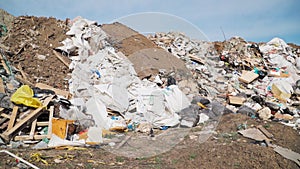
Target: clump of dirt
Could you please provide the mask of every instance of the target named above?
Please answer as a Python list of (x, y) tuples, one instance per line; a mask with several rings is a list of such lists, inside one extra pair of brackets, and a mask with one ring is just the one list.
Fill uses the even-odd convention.
[[(69, 29), (64, 21), (57, 20), (54, 18), (39, 17), (29, 16), (20, 16), (15, 19), (13, 23), (12, 27), (8, 34), (3, 40), (3, 44), (8, 48), (10, 55), (8, 58), (14, 67), (18, 69), (22, 69), (25, 73), (25, 80), (26, 78), (33, 84), (39, 82), (47, 84), (56, 88), (64, 89), (68, 89), (68, 82), (66, 78), (66, 74), (69, 73), (69, 68), (60, 61), (53, 52), (55, 48), (62, 45), (60, 42), (67, 38), (66, 33)], [(68, 60), (68, 57), (61, 56), (65, 58), (64, 59)]]

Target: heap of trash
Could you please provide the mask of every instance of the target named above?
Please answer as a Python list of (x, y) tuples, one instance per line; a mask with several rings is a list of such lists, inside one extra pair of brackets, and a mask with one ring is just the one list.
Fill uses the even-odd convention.
[(241, 113), (265, 121), (276, 121), (299, 130), (300, 126), (299, 112), (300, 108), (300, 48), (294, 45), (290, 45), (279, 38), (275, 38), (266, 43), (258, 43), (248, 42), (237, 36), (223, 42), (212, 42), (193, 40), (180, 33), (159, 33), (146, 37), (120, 23), (98, 25), (97, 22), (78, 17), (64, 21), (58, 21), (53, 18), (42, 18), (23, 16), (16, 18), (11, 29), (1, 38), (0, 93), (0, 145), (7, 147), (30, 146), (40, 149), (68, 145), (77, 146), (100, 145), (113, 142), (107, 141), (107, 135), (114, 135), (133, 132), (155, 138), (155, 133), (176, 128), (190, 128), (213, 121), (217, 122), (223, 113)]

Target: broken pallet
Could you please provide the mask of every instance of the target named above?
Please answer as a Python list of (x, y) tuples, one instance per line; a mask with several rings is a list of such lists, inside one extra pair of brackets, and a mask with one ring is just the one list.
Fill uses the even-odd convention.
[[(29, 135), (23, 135), (15, 136), (14, 139), (15, 141), (32, 140), (40, 140), (46, 138), (50, 139), (51, 138), (52, 130), (52, 122), (54, 111), (54, 106), (51, 106), (49, 110), (50, 111), (49, 116), (49, 120), (45, 122), (38, 122), (37, 119), (34, 120), (31, 125), (31, 129)], [(48, 126), (48, 130), (47, 134), (41, 134), (43, 135), (36, 134), (36, 128), (39, 127), (45, 127)]]
[[(14, 108), (14, 110), (12, 114), (9, 119), (10, 119), (9, 122), (8, 127), (5, 132), (4, 132), (1, 134), (0, 135), (4, 140), (4, 141), (9, 142), (11, 138), (15, 136), (16, 135), (18, 131), (22, 130), (25, 126), (26, 124), (34, 122), (41, 113), (42, 113), (41, 110), (48, 105), (53, 98), (55, 96), (50, 96), (45, 99), (45, 100), (42, 107), (40, 107), (30, 112), (27, 116), (22, 119), (18, 121), (17, 122), (15, 118), (17, 115), (17, 108)], [(32, 128), (34, 128), (33, 126)], [(30, 137), (31, 139), (31, 136)]]

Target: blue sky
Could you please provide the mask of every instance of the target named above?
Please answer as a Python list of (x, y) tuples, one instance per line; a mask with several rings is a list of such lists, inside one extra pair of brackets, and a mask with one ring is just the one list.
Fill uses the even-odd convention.
[[(270, 0), (266, 1), (258, 0), (250, 0), (246, 1), (238, 0), (210, 0), (208, 1), (196, 0), (119, 0), (42, 0), (38, 1), (34, 0), (0, 0), (0, 8), (1, 8), (16, 16), (27, 15), (55, 17), (59, 19), (72, 18), (79, 16), (96, 21), (100, 24), (105, 23), (109, 23), (119, 18), (126, 20), (128, 15), (131, 21), (137, 19), (132, 19), (133, 14), (140, 14), (147, 12), (165, 13), (171, 16), (177, 16), (181, 21), (185, 21), (189, 26), (193, 25), (200, 29), (205, 36), (210, 40), (219, 40), (223, 42), (224, 38), (221, 30), (221, 26), (227, 39), (233, 36), (238, 36), (242, 37), (248, 41), (256, 41), (254, 42), (268, 41), (275, 37), (279, 37), (283, 39), (287, 42), (292, 42), (300, 45), (300, 0)], [(140, 19), (134, 23), (130, 22), (132, 27), (141, 31), (150, 25), (164, 25), (173, 30), (165, 21), (157, 22), (152, 19)], [(182, 26), (182, 30), (178, 28), (179, 31), (190, 32), (189, 28), (183, 26), (184, 24), (178, 23)], [(143, 28), (137, 28), (142, 25)], [(160, 31), (154, 29), (153, 27), (153, 31)]]

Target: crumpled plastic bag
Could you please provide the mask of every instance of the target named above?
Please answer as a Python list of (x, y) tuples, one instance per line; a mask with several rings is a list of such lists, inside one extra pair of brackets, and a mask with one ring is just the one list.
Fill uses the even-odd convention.
[(16, 104), (23, 104), (23, 105), (35, 108), (42, 107), (43, 105), (39, 99), (33, 97), (34, 95), (33, 90), (27, 85), (23, 85), (12, 95), (10, 100)]

